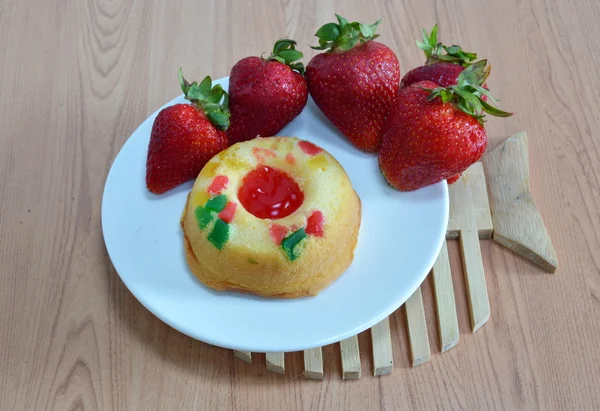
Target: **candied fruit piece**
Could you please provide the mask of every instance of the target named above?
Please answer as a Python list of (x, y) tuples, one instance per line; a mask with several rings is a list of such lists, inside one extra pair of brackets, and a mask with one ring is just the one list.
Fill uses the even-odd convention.
[(229, 181), (228, 177), (224, 175), (220, 175), (216, 177), (215, 178), (207, 190), (210, 194), (220, 194), (227, 185)]
[(224, 209), (227, 202), (227, 197), (224, 195), (219, 195), (213, 198), (212, 198), (206, 202), (205, 207), (207, 209), (211, 211), (217, 212), (217, 213), (222, 211)]
[(269, 228), (269, 233), (274, 243), (279, 246), (289, 230), (287, 227), (280, 225), (276, 224), (272, 224)]
[(196, 193), (195, 194), (193, 198), (193, 203), (196, 205), (203, 205), (209, 200), (210, 196), (206, 191), (200, 191)]
[(229, 224), (220, 219), (217, 219), (210, 234), (208, 235), (208, 239), (217, 249), (221, 250), (229, 238)]
[(294, 232), (283, 240), (281, 244), (289, 259), (293, 261), (299, 257), (297, 246), (307, 235), (304, 229), (300, 227), (300, 229)]
[(198, 206), (195, 211), (195, 215), (200, 229), (205, 229), (210, 222), (212, 221), (213, 217), (213, 216), (210, 211), (205, 208), (201, 206)]
[(312, 143), (308, 141), (299, 141), (298, 146), (307, 154), (313, 156), (322, 152), (323, 150), (319, 147)]
[(321, 154), (312, 158), (307, 162), (308, 166), (311, 170), (325, 170), (329, 163), (327, 159), (324, 155)]
[(317, 210), (313, 212), (307, 220), (307, 224), (306, 233), (310, 235), (319, 237), (323, 236), (324, 217), (322, 212)]
[(231, 223), (235, 215), (235, 214), (237, 207), (237, 203), (231, 202), (227, 202), (226, 206), (224, 208), (218, 215), (219, 218), (228, 223)]

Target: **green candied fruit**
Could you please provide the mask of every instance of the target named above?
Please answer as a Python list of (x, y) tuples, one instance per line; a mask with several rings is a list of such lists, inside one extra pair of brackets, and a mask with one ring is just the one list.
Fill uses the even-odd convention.
[(217, 219), (210, 234), (208, 235), (208, 239), (217, 249), (221, 250), (229, 238), (229, 224), (224, 221), (220, 219)]
[(195, 211), (195, 215), (200, 229), (205, 229), (210, 222), (212, 221), (213, 217), (213, 216), (210, 211), (201, 206), (198, 206)]
[(296, 231), (289, 235), (289, 236), (282, 240), (281, 244), (289, 259), (293, 262), (299, 256), (298, 251), (296, 247), (307, 235), (304, 229), (305, 228), (301, 228)]
[(227, 196), (222, 194), (208, 200), (205, 205), (205, 208), (211, 211), (217, 212), (217, 213), (222, 211), (224, 209), (227, 202)]

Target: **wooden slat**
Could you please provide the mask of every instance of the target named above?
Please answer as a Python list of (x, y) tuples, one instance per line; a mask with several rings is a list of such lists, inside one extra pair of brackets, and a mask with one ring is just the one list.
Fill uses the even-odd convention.
[[(487, 190), (484, 170), (481, 162), (477, 162), (467, 169), (463, 174), (464, 179), (469, 187), (472, 194), (472, 206), (480, 239), (488, 239), (492, 237), (493, 229), (493, 224)], [(457, 203), (455, 200), (456, 194), (453, 188), (456, 183), (449, 185), (450, 209), (449, 221), (446, 238), (451, 239), (458, 239), (459, 235), (460, 223), (456, 209)]]
[(407, 317), (408, 331), (410, 347), (412, 356), (412, 363), (413, 367), (421, 365), (429, 361), (430, 357), (430, 348), (428, 338), (427, 328), (423, 303), (420, 286), (406, 302), (405, 306)]
[(361, 367), (358, 337), (356, 335), (347, 339), (340, 341), (341, 358), (342, 366), (342, 377), (344, 380), (349, 379), (359, 379), (361, 376)]
[(480, 328), (489, 318), (490, 314), (490, 309), (489, 300), (485, 278), (477, 228), (472, 206), (472, 199), (471, 192), (466, 183), (464, 175), (457, 182), (453, 184), (454, 195), (455, 215), (460, 223), (459, 236), (462, 260), (469, 303), (470, 307), (472, 330), (474, 332)]
[(251, 352), (245, 351), (238, 351), (234, 350), (234, 356), (241, 360), (248, 363), (252, 363), (252, 361)]
[(540, 213), (531, 194), (529, 180), (529, 161), (526, 132), (521, 132), (508, 139), (487, 156), (484, 161), (490, 189), (490, 198), (495, 229), (493, 239), (499, 243), (533, 262), (549, 272), (555, 273), (558, 263), (556, 253)]
[(376, 376), (390, 374), (393, 368), (393, 358), (391, 336), (389, 321), (389, 317), (386, 318), (371, 328), (372, 346), (373, 355), (374, 375)]
[(432, 269), (434, 284), (438, 323), (440, 346), (441, 352), (445, 352), (458, 344), (460, 336), (456, 309), (454, 292), (450, 265), (447, 247), (445, 241)]
[(315, 349), (305, 350), (304, 353), (304, 359), (305, 377), (308, 379), (321, 380), (324, 378), (323, 367), (323, 363), (322, 352), (321, 348), (313, 348)]
[(285, 358), (284, 353), (266, 353), (266, 368), (270, 371), (272, 371), (283, 375), (285, 372)]

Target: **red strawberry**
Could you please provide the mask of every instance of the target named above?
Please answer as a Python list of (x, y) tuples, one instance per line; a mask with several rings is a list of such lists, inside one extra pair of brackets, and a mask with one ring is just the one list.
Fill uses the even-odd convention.
[[(185, 182), (196, 178), (203, 167), (213, 156), (227, 147), (227, 137), (224, 131), (229, 124), (229, 112), (227, 108), (227, 95), (220, 85), (212, 86), (212, 79), (208, 76), (198, 85), (195, 81), (191, 84), (184, 79), (181, 69), (179, 73), (181, 87), (185, 95), (193, 104), (177, 104), (166, 108), (160, 111), (153, 124), (148, 150), (146, 169), (146, 185), (149, 191), (156, 194), (161, 194)], [(220, 103), (224, 96), (224, 102)]]
[[(490, 105), (481, 99), (481, 90), (490, 70), (487, 61), (483, 60), (470, 66), (461, 73), (456, 85), (444, 88), (431, 81), (423, 81), (401, 89), (386, 122), (379, 157), (380, 169), (388, 184), (401, 191), (412, 191), (451, 178), (464, 171), (481, 157), (487, 147), (487, 135), (483, 123), (484, 113), (502, 117), (506, 117), (512, 115)], [(486, 94), (491, 98), (486, 89)]]
[(380, 21), (372, 25), (365, 25), (355, 22), (350, 22), (336, 14), (339, 24), (329, 23), (321, 27), (315, 34), (319, 39), (319, 47), (312, 47), (318, 50), (329, 50), (315, 56), (308, 64), (306, 74), (309, 91), (316, 104), (324, 114), (358, 149), (368, 152), (375, 152), (379, 147), (383, 126), (388, 110), (399, 88), (399, 62), (393, 51), (386, 46), (372, 40), (379, 36), (374, 33)]
[[(462, 71), (476, 60), (478, 54), (464, 51), (458, 45), (447, 46), (437, 41), (438, 29), (436, 24), (429, 35), (424, 29), (423, 32), (423, 42), (417, 41), (418, 47), (424, 51), (426, 58), (426, 64), (418, 67), (405, 74), (401, 81), (400, 88), (406, 87), (418, 82), (427, 80), (432, 81), (443, 87), (449, 87), (457, 84), (458, 77)], [(448, 179), (449, 185), (455, 182), (459, 179), (460, 173)], [(484, 93), (482, 99), (487, 102), (487, 97)], [(487, 84), (482, 85), (487, 90)]]
[(458, 77), (463, 70), (472, 64), (478, 58), (476, 53), (463, 51), (461, 47), (457, 45), (447, 46), (437, 41), (438, 29), (436, 24), (429, 35), (424, 29), (423, 32), (423, 42), (417, 41), (418, 47), (423, 50), (426, 58), (425, 65), (417, 67), (404, 75), (401, 82), (401, 87), (406, 87), (417, 82), (427, 80), (432, 81), (443, 87), (447, 87), (456, 85)]
[(230, 145), (235, 143), (252, 139), (258, 136), (274, 136), (297, 116), (298, 116), (307, 103), (308, 94), (306, 82), (303, 76), (305, 66), (300, 62), (295, 62), (303, 57), (303, 53), (295, 49), (296, 42), (288, 39), (281, 39), (276, 42), (272, 54), (266, 59), (255, 57), (246, 57), (235, 64), (230, 73), (229, 88), (231, 119), (231, 126), (227, 131)]

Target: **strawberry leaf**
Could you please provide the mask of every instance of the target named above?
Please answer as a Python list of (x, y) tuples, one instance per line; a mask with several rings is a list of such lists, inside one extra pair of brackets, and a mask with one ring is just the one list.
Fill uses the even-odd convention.
[(333, 51), (334, 50), (350, 50), (358, 44), (373, 40), (378, 37), (376, 30), (382, 20), (378, 20), (373, 24), (368, 25), (357, 22), (350, 22), (346, 19), (336, 14), (337, 23), (328, 23), (320, 27), (315, 34), (319, 42), (319, 46), (311, 46), (312, 49)]
[(226, 115), (218, 111), (214, 110), (215, 111), (208, 111), (206, 114), (207, 118), (209, 119), (212, 124), (219, 128), (224, 129), (229, 126), (229, 117)]
[(297, 63), (290, 64), (290, 67), (294, 70), (299, 71), (297, 72), (302, 73), (304, 70), (304, 66), (301, 62), (297, 62)]
[(224, 107), (227, 111), (227, 112), (229, 111), (228, 106), (229, 108), (229, 97), (228, 93), (224, 91), (224, 97), (222, 103), (223, 109)]
[(342, 29), (349, 24), (348, 20), (341, 16), (337, 14), (335, 14), (336, 17), (338, 21), (340, 28)]
[(360, 24), (359, 27), (359, 29), (362, 35), (366, 38), (373, 36), (374, 33), (373, 32), (369, 26)]
[(436, 23), (429, 35), (424, 28), (422, 31), (423, 33), (423, 42), (416, 41), (418, 47), (423, 50), (428, 60), (433, 54), (440, 54), (437, 52), (441, 50), (441, 43), (438, 43), (437, 40), (438, 27)]
[(303, 57), (303, 53), (299, 51), (289, 49), (291, 50), (284, 50), (280, 52), (279, 52), (278, 56), (284, 59), (285, 63), (291, 63), (302, 58)]
[(304, 75), (304, 65), (300, 62), (295, 61), (302, 59), (303, 55), (301, 51), (296, 50), (296, 41), (286, 38), (277, 40), (273, 48), (273, 53), (265, 60), (270, 61), (276, 61), (282, 64), (288, 65), (292, 69)]
[(474, 94), (482, 96), (484, 95), (489, 99), (496, 104), (499, 100), (493, 97), (491, 93), (488, 89), (481, 87), (482, 86), (471, 85), (475, 90)]
[(182, 68), (180, 68), (178, 74), (180, 86), (184, 94), (188, 94), (187, 93), (190, 87), (190, 83), (185, 79), (182, 72)]
[(426, 64), (434, 64), (438, 62), (449, 62), (467, 67), (473, 63), (477, 58), (477, 54), (472, 52), (467, 52), (457, 45), (447, 46), (438, 41), (438, 27), (436, 23), (429, 35), (423, 28), (423, 41), (416, 41), (418, 47), (424, 52), (426, 59)]
[(475, 116), (481, 116), (483, 111), (481, 101), (479, 97), (463, 88), (457, 87), (454, 89), (454, 93), (460, 97), (458, 100), (463, 106), (467, 108), (467, 114)]
[(315, 35), (321, 40), (325, 42), (329, 41), (333, 41), (337, 39), (341, 33), (340, 26), (334, 23), (327, 23), (318, 30)]
[(229, 126), (230, 111), (228, 107), (229, 103), (229, 99), (228, 95), (219, 84), (212, 86), (212, 81), (210, 76), (206, 76), (199, 85), (197, 82), (189, 83), (184, 77), (180, 67), (179, 74), (179, 82), (185, 98), (204, 113), (211, 123), (219, 129), (226, 130)]
[(465, 87), (469, 85), (476, 86), (482, 86), (485, 82), (489, 75), (491, 71), (491, 66), (487, 66), (487, 60), (481, 60), (465, 68), (459, 75), (457, 81), (457, 85), (460, 87)]
[(211, 90), (212, 80), (210, 76), (206, 76), (202, 81), (199, 86), (200, 89), (203, 95), (207, 95), (210, 91)]
[(200, 100), (206, 98), (206, 96), (203, 92), (199, 85), (195, 82), (190, 85), (190, 86), (187, 93), (186, 98), (191, 101)]
[[(438, 87), (438, 88), (431, 90), (431, 94), (428, 96), (428, 100), (432, 100), (439, 97), (442, 101), (443, 102), (445, 103), (451, 100), (453, 96), (453, 90), (447, 89), (442, 87)], [(429, 90), (424, 88), (423, 88), (425, 90)]]
[(279, 56), (273, 56), (269, 58), (271, 59), (270, 60), (278, 61), (280, 63), (285, 64), (286, 62), (284, 58)]
[(454, 105), (458, 109), (473, 117), (483, 124), (486, 113), (493, 116), (500, 117), (508, 117), (513, 114), (491, 105), (481, 98), (485, 95), (496, 104), (496, 101), (488, 90), (482, 87), (489, 75), (492, 67), (487, 65), (487, 60), (482, 60), (464, 69), (459, 76), (456, 85), (445, 87), (437, 87), (434, 89), (420, 88), (428, 92), (427, 100), (430, 101), (438, 98), (444, 103), (449, 103)]
[(296, 45), (296, 42), (290, 39), (280, 39), (275, 43), (273, 51), (273, 54), (277, 54), (281, 51), (285, 50), (291, 47)]
[(221, 100), (223, 96), (224, 92), (224, 91), (220, 85), (216, 85), (214, 88), (209, 91), (207, 97), (206, 95), (206, 99), (208, 102), (218, 104)]
[(501, 117), (508, 117), (512, 116), (513, 113), (506, 112), (496, 107), (492, 106), (488, 103), (482, 100), (481, 101), (482, 107), (485, 112), (494, 116)]

